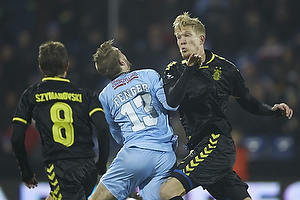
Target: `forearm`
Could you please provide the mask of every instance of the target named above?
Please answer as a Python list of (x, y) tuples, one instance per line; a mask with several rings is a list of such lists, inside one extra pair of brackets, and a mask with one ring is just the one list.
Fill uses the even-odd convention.
[(236, 99), (242, 108), (247, 111), (253, 114), (258, 115), (263, 115), (270, 116), (274, 115), (275, 116), (279, 116), (281, 115), (280, 111), (272, 111), (271, 108), (272, 108), (271, 106), (264, 103), (254, 97), (249, 93), (247, 93), (247, 94), (240, 98), (238, 98)]
[(187, 81), (189, 77), (187, 68), (186, 68), (181, 75), (181, 77), (175, 82), (170, 82), (165, 84), (164, 86), (164, 90), (165, 92), (168, 105), (174, 108), (178, 106), (181, 103), (185, 96), (188, 84), (187, 85)]
[(106, 171), (106, 164), (109, 156), (110, 146), (110, 138), (109, 127), (105, 119), (104, 113), (99, 112), (94, 114), (93, 113), (92, 119), (94, 123), (96, 129), (98, 142), (98, 148), (99, 152), (98, 155), (98, 160), (96, 164), (98, 171), (100, 174), (104, 174)]
[(28, 162), (27, 158), (27, 154), (25, 144), (24, 142), (25, 138), (25, 132), (27, 128), (27, 125), (20, 123), (13, 123), (12, 132), (11, 142), (14, 154), (20, 169), (23, 183), (24, 182), (28, 181), (32, 178), (34, 174), (31, 169)]
[(110, 149), (110, 138), (108, 134), (105, 134), (105, 137), (98, 138), (98, 142), (99, 154), (98, 160), (96, 164), (100, 174), (104, 174), (106, 171), (106, 165), (108, 160)]

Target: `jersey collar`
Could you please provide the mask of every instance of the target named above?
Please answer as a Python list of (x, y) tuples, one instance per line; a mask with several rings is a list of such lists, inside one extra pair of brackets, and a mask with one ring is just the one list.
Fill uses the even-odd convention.
[[(214, 54), (210, 51), (205, 49), (205, 56), (206, 58), (204, 62), (203, 62), (201, 67), (199, 68), (203, 68), (204, 65), (205, 66), (212, 62), (215, 58), (215, 54)], [(181, 64), (186, 64), (187, 62), (187, 60), (182, 60)], [(206, 67), (204, 67), (204, 68), (208, 68)]]
[(49, 81), (47, 80), (54, 81), (59, 81), (70, 82), (70, 80), (68, 79), (56, 76), (52, 77), (45, 77), (41, 80), (44, 81)]
[(205, 54), (206, 58), (204, 63), (201, 65), (206, 65), (210, 63), (214, 60), (215, 56), (211, 51), (207, 50), (205, 50)]

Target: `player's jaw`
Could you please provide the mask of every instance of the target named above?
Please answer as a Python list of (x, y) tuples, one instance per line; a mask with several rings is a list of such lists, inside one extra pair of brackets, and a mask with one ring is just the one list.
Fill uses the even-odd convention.
[(186, 47), (182, 47), (181, 46), (180, 51), (182, 58), (187, 60), (189, 58), (192, 53), (193, 52), (188, 51), (188, 49)]

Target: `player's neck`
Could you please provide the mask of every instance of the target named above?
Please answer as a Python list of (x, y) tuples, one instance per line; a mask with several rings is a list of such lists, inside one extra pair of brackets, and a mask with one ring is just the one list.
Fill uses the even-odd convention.
[(121, 76), (122, 75), (127, 73), (131, 71), (128, 70), (127, 71), (123, 71), (117, 74), (112, 80), (113, 80)]

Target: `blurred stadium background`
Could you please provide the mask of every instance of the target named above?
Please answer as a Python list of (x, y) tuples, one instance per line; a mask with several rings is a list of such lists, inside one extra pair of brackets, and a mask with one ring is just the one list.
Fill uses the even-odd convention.
[[(42, 199), (49, 190), (44, 173), (38, 134), (32, 125), (28, 130), (26, 141), (30, 161), (40, 183), (38, 188), (30, 191), (22, 186), (17, 164), (12, 153), (10, 142), (11, 120), (20, 95), (28, 86), (41, 80), (42, 76), (38, 68), (37, 58), (39, 45), (49, 39), (62, 41), (69, 51), (71, 66), (67, 77), (76, 83), (98, 93), (108, 82), (94, 70), (92, 56), (101, 42), (114, 38), (118, 47), (126, 54), (134, 69), (143, 68), (153, 68), (162, 74), (166, 65), (173, 60), (181, 59), (173, 33), (172, 22), (178, 14), (189, 11), (193, 17), (198, 17), (205, 25), (207, 30), (206, 47), (215, 53), (225, 57), (235, 63), (243, 75), (251, 93), (258, 98), (271, 105), (275, 103), (285, 102), (294, 109), (294, 116), (290, 121), (284, 118), (260, 117), (249, 114), (242, 110), (234, 100), (230, 99), (227, 114), (234, 128), (233, 135), (236, 140), (238, 155), (236, 169), (243, 179), (249, 183), (253, 199), (283, 200), (300, 199), (300, 135), (299, 131), (300, 71), (300, 1), (295, 0), (154, 0), (20, 0), (0, 0), (0, 113), (0, 200), (13, 200)], [(180, 137), (180, 143), (177, 153), (179, 161), (188, 153), (184, 147), (186, 140), (177, 115), (173, 113), (171, 121), (175, 131)], [(185, 198), (190, 200), (199, 199), (202, 189), (197, 189)], [(110, 161), (119, 148), (112, 140)], [(202, 199), (211, 199), (205, 193)]]

